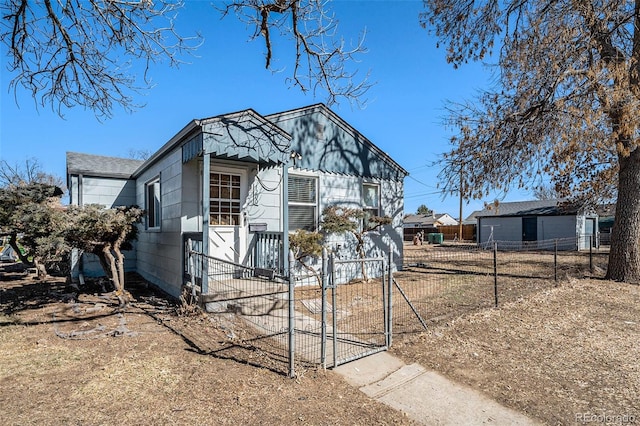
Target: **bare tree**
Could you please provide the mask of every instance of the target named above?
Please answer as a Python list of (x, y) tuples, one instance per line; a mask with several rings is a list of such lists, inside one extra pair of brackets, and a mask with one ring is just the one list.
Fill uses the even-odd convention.
[[(366, 240), (369, 233), (380, 229), (385, 225), (392, 223), (392, 219), (388, 216), (374, 216), (369, 214), (361, 208), (354, 208), (344, 207), (334, 204), (324, 208), (322, 215), (323, 219), (321, 225), (322, 232), (329, 234), (333, 233), (340, 234), (346, 233), (351, 235), (355, 238), (356, 242), (355, 250), (360, 259), (366, 258)], [(361, 273), (365, 281), (369, 280), (364, 263), (361, 263)]]
[(23, 163), (16, 163), (12, 165), (5, 160), (0, 160), (0, 188), (16, 187), (20, 185), (26, 185), (36, 183), (51, 185), (56, 186), (64, 190), (64, 182), (59, 176), (55, 176), (43, 171), (41, 163), (35, 158), (26, 158)]
[(539, 200), (552, 200), (562, 198), (555, 189), (555, 188), (550, 185), (542, 184), (532, 189), (532, 193), (535, 198)]
[[(21, 87), (30, 92), (38, 105), (49, 106), (62, 116), (64, 108), (79, 106), (93, 110), (98, 118), (110, 118), (115, 104), (129, 111), (139, 107), (134, 101), (134, 94), (150, 88), (149, 67), (152, 63), (167, 62), (174, 67), (182, 63), (182, 57), (198, 48), (202, 40), (199, 35), (184, 37), (177, 32), (174, 26), (178, 11), (183, 5), (182, 0), (73, 0), (59, 1), (0, 0), (0, 40), (7, 47), (9, 60), (8, 69), (15, 75), (9, 85), (15, 92)], [(327, 3), (322, 0), (237, 0), (222, 8), (223, 17), (234, 11), (240, 19), (254, 27), (253, 38), (263, 37), (266, 45), (266, 69), (272, 69), (272, 60), (276, 43), (285, 43), (286, 35), (294, 39), (293, 69), (289, 80), (304, 92), (325, 92), (329, 105), (341, 97), (360, 103), (369, 86), (366, 75), (357, 80), (357, 70), (350, 68), (349, 63), (356, 61), (359, 54), (365, 52), (363, 45), (364, 36), (351, 47), (337, 37), (337, 21), (327, 11)], [(144, 73), (139, 79), (130, 70), (134, 62), (144, 64)]]
[(320, 91), (326, 92), (328, 104), (332, 104), (342, 97), (358, 104), (365, 103), (364, 96), (371, 84), (368, 80), (369, 75), (359, 76), (357, 70), (350, 70), (349, 64), (357, 61), (359, 56), (367, 51), (364, 46), (365, 32), (353, 45), (347, 45), (345, 40), (337, 37), (338, 27), (336, 18), (328, 9), (326, 0), (236, 0), (226, 5), (223, 11), (224, 15), (234, 12), (240, 20), (254, 28), (253, 39), (262, 37), (266, 45), (265, 68), (271, 69), (276, 39), (281, 43), (286, 36), (294, 40), (294, 51), (293, 70), (290, 78), (293, 85), (305, 92), (309, 91), (315, 95)]
[(479, 198), (493, 190), (506, 190), (515, 186), (524, 189), (537, 185), (544, 176), (549, 176), (560, 195), (587, 202), (618, 195), (607, 276), (611, 279), (629, 282), (640, 282), (640, 151), (638, 147), (640, 131), (640, 1), (509, 0), (505, 1), (470, 2), (461, 0), (428, 0), (421, 24), (431, 29), (446, 47), (448, 61), (456, 67), (470, 60), (485, 60), (496, 42), (500, 47), (497, 62), (496, 88), (482, 93), (473, 101), (457, 105), (449, 104), (449, 123), (459, 130), (458, 135), (452, 139), (452, 150), (444, 156), (442, 178), (451, 192), (460, 179), (460, 164), (464, 167), (464, 183), (468, 196)]
[(141, 160), (146, 160), (150, 158), (152, 154), (152, 151), (148, 149), (137, 149), (131, 148), (128, 152), (128, 157), (132, 159)]
[[(84, 1), (80, 0), (54, 1), (2, 0), (0, 4), (2, 23), (1, 41), (8, 48), (9, 70), (16, 74), (9, 86), (15, 90), (20, 86), (31, 92), (37, 103), (43, 106), (49, 105), (62, 116), (62, 107), (81, 106), (92, 110), (100, 117), (111, 117), (114, 103), (128, 110), (136, 108), (131, 95), (142, 88), (148, 88), (150, 83), (146, 71), (151, 63), (167, 60), (172, 66), (181, 63), (180, 54), (195, 49), (200, 42), (198, 37), (182, 37), (176, 32), (173, 24), (177, 11), (182, 5), (181, 1), (155, 0)], [(132, 60), (141, 61), (145, 64), (145, 72), (140, 83), (129, 70)]]

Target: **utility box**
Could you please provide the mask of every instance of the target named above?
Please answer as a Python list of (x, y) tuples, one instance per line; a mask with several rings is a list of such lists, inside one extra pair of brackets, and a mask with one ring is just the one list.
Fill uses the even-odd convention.
[(442, 244), (444, 239), (444, 234), (442, 233), (429, 233), (427, 236), (429, 245), (430, 244)]

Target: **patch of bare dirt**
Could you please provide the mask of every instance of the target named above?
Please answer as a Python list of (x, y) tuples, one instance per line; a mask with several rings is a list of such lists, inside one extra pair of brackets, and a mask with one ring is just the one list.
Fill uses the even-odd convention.
[(503, 404), (549, 424), (603, 423), (610, 424), (636, 424), (640, 422), (640, 286), (597, 280), (571, 280), (561, 282), (558, 288), (548, 289), (504, 305), (497, 309), (488, 309), (451, 320), (422, 333), (395, 339), (391, 352), (409, 362), (416, 362), (440, 372), (454, 380), (480, 390)]
[[(129, 287), (137, 300), (122, 313), (116, 309), (117, 301), (99, 287), (86, 286), (80, 293), (57, 278), (41, 282), (5, 267), (0, 277), (0, 425), (51, 424), (194, 424), (203, 425), (214, 424), (409, 424), (407, 417), (369, 398), (332, 372), (298, 365), (296, 379), (285, 378), (286, 362), (252, 342), (253, 332), (239, 325), (232, 314), (211, 316), (169, 301), (138, 280), (130, 280)], [(409, 364), (416, 362), (480, 391), (507, 406), (548, 424), (602, 423), (627, 424), (640, 421), (640, 287), (594, 279), (563, 278), (556, 287), (545, 288), (491, 308), (430, 324), (428, 332), (396, 335), (391, 352)], [(318, 296), (310, 290), (307, 298)]]
[(87, 287), (78, 292), (57, 278), (41, 282), (33, 279), (19, 270), (9, 271), (5, 265), (0, 277), (0, 425), (58, 425), (62, 424), (103, 425), (140, 424), (168, 425), (271, 424), (358, 425), (381, 424), (411, 424), (406, 417), (382, 404), (372, 400), (332, 372), (313, 369), (299, 370), (300, 376), (292, 380), (279, 372), (280, 366), (268, 356), (243, 342), (241, 329), (229, 327), (224, 318), (214, 318), (201, 313), (177, 314), (181, 309), (139, 282), (130, 289), (137, 300), (122, 313), (116, 309), (117, 301), (96, 287)]

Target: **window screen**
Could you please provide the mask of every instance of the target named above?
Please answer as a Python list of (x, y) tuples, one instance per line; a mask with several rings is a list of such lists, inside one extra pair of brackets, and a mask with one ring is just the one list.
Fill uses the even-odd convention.
[(293, 231), (300, 229), (311, 231), (316, 231), (317, 215), (317, 179), (312, 177), (289, 175), (288, 184), (289, 182), (289, 231)]

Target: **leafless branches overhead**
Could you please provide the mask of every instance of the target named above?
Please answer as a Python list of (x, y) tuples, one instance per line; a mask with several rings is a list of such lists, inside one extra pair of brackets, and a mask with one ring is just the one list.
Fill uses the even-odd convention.
[[(181, 2), (168, 0), (153, 1), (147, 0), (132, 1), (122, 0), (3, 0), (0, 4), (2, 20), (1, 41), (8, 48), (9, 68), (15, 75), (9, 86), (16, 91), (20, 86), (31, 92), (36, 102), (41, 106), (49, 105), (61, 115), (63, 107), (81, 106), (94, 111), (98, 117), (110, 117), (115, 103), (127, 110), (134, 108), (132, 94), (151, 85), (146, 72), (151, 62), (168, 61), (172, 66), (181, 63), (180, 54), (196, 49), (200, 42), (198, 37), (184, 38), (174, 30), (173, 21)], [(142, 77), (131, 74), (131, 60), (140, 60), (146, 67)]]
[(350, 63), (357, 62), (360, 55), (367, 52), (364, 46), (364, 32), (354, 45), (348, 46), (344, 39), (337, 37), (337, 21), (334, 15), (330, 14), (325, 0), (237, 0), (226, 5), (223, 14), (235, 13), (239, 19), (254, 28), (253, 39), (263, 37), (266, 46), (265, 63), (266, 69), (272, 69), (276, 38), (279, 42), (288, 37), (294, 42), (294, 51), (293, 70), (289, 80), (304, 92), (310, 91), (314, 96), (326, 92), (327, 103), (332, 104), (343, 98), (358, 104), (365, 103), (364, 95), (372, 84), (368, 80), (368, 74), (360, 75), (349, 67)]

